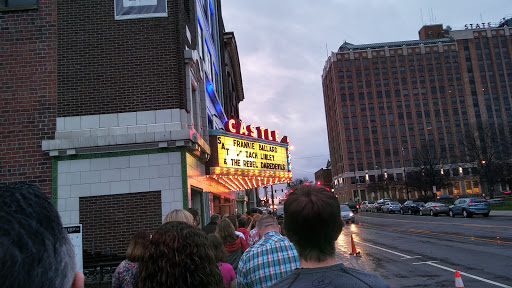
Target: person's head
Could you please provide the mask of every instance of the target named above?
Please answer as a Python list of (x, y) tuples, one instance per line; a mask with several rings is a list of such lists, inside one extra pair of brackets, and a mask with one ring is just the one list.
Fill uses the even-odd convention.
[(222, 239), (223, 243), (230, 243), (237, 240), (238, 238), (235, 233), (235, 229), (231, 222), (226, 218), (220, 219), (216, 227), (216, 234)]
[(237, 220), (241, 218), (242, 216), (242, 214), (240, 213), (236, 213), (236, 218)]
[(322, 262), (335, 255), (335, 242), (343, 229), (343, 220), (341, 219), (340, 206), (335, 196), (327, 188), (315, 185), (303, 185), (296, 189), (288, 197), (284, 205), (284, 229), (288, 238), (294, 245), (299, 255), (299, 258), (306, 261), (318, 262)]
[(126, 252), (126, 259), (127, 259), (132, 262), (139, 262), (142, 258), (144, 254), (145, 249), (146, 249), (150, 239), (150, 235), (148, 232), (144, 231), (139, 231), (137, 232), (131, 236), (130, 242)]
[(210, 217), (210, 221), (213, 222), (217, 223), (220, 219), (220, 215), (218, 214), (212, 214)]
[(201, 220), (199, 212), (196, 208), (188, 208), (187, 211), (192, 215), (194, 220), (194, 224), (195, 226), (199, 226), (201, 222)]
[(165, 223), (173, 221), (179, 221), (187, 223), (191, 225), (194, 225), (194, 219), (192, 215), (188, 211), (181, 209), (175, 209), (167, 214), (163, 222), (164, 223)]
[(243, 216), (239, 218), (237, 222), (238, 222), (238, 227), (241, 228), (246, 228), (248, 223), (247, 222), (247, 218)]
[(1, 261), (0, 276), (2, 287), (55, 287), (59, 288), (78, 287), (83, 287), (84, 279), (82, 274), (76, 272), (76, 266), (74, 249), (62, 224), (59, 214), (46, 195), (45, 196), (37, 185), (23, 183), (15, 183), (8, 185), (0, 185), (0, 257)]
[(256, 228), (260, 237), (260, 238), (268, 232), (273, 231), (280, 232), (280, 227), (277, 221), (277, 219), (270, 215), (263, 215), (256, 223)]
[(139, 288), (176, 287), (222, 287), (223, 283), (223, 279), (212, 253), (210, 251), (208, 245), (208, 241), (205, 234), (195, 227), (187, 223), (180, 221), (173, 221), (162, 224), (155, 232), (150, 240), (143, 259), (138, 264), (138, 275), (135, 286)]
[(238, 229), (238, 225), (236, 216), (234, 215), (228, 215), (226, 218), (230, 221), (235, 229), (235, 230)]
[(255, 214), (253, 218), (252, 217), (252, 222), (250, 228), (250, 230), (254, 229), (256, 226), (257, 221), (261, 218), (261, 215), (259, 214)]
[(226, 262), (227, 260), (227, 253), (224, 247), (223, 241), (222, 241), (218, 235), (212, 233), (207, 236), (208, 237), (209, 247), (213, 254), (216, 262)]

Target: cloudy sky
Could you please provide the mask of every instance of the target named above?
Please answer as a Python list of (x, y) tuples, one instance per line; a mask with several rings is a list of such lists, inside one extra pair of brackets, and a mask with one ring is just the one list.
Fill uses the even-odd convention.
[(505, 16), (512, 17), (512, 0), (475, 1), (471, 0), (430, 1), (400, 0), (368, 0), (364, 1), (344, 0), (260, 0), (254, 1), (232, 0), (222, 0), (222, 11), (226, 31), (233, 31), (236, 38), (241, 65), (245, 99), (240, 105), (241, 119), (247, 124), (278, 130), (281, 136), (287, 135), (295, 148), (292, 152), (292, 169), (294, 179), (306, 177), (310, 180), (314, 180), (314, 172), (325, 167), (329, 158), (325, 112), (322, 89), (321, 76), (328, 53), (335, 52), (344, 41), (356, 44), (409, 40), (418, 39), (418, 30), (425, 24), (440, 24), (449, 25), (454, 29), (464, 29), (465, 23), (498, 22)]

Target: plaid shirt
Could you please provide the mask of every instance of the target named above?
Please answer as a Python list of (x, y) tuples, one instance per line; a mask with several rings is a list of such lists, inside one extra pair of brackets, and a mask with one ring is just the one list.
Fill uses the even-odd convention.
[(253, 288), (263, 287), (267, 287), (273, 283), (291, 273), (294, 269), (299, 267), (299, 258), (296, 250), (290, 241), (275, 231), (271, 231), (266, 233), (262, 238), (245, 252), (240, 259), (237, 274), (237, 288), (249, 287)]

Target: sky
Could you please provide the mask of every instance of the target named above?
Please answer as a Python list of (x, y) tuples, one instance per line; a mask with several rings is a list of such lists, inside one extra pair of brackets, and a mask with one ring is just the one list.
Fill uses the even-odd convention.
[(418, 40), (418, 30), (425, 24), (438, 24), (449, 25), (455, 30), (463, 30), (465, 24), (486, 22), (498, 23), (503, 17), (512, 18), (512, 0), (477, 1), (471, 0), (430, 1), (404, 0), (368, 0), (364, 1), (328, 0), (260, 0), (256, 1), (234, 0), (222, 0), (222, 14), (226, 31), (234, 32), (237, 44), (241, 67), (245, 98), (240, 104), (240, 117), (246, 125), (252, 124), (279, 131), (280, 136), (288, 136), (291, 144), (294, 148), (291, 153), (293, 179), (306, 177), (314, 182), (314, 172), (325, 167), (329, 158), (329, 152), (321, 76), (326, 61), (331, 52), (336, 51), (344, 41), (356, 44), (411, 40)]

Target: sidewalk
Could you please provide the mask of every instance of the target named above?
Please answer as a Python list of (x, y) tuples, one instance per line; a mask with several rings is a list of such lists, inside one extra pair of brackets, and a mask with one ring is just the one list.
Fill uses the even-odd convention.
[(490, 215), (493, 216), (508, 217), (512, 217), (512, 210), (491, 210)]

